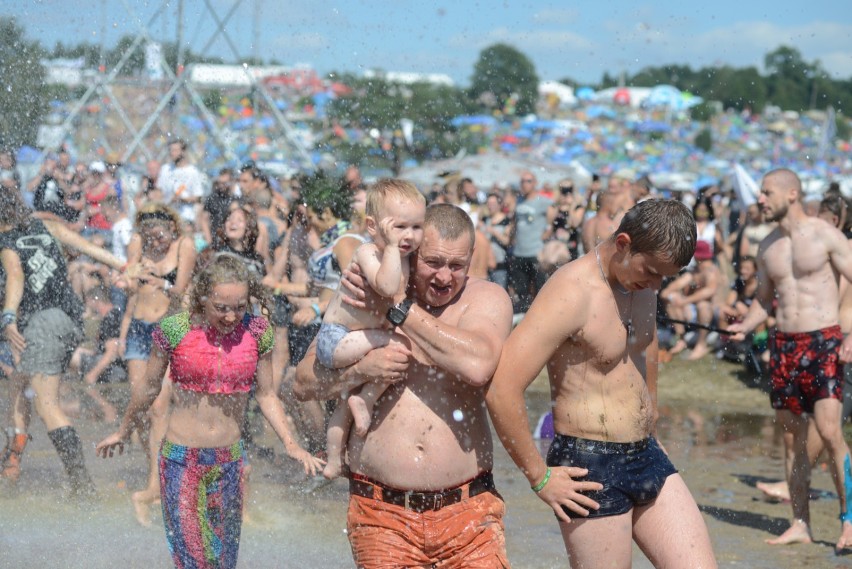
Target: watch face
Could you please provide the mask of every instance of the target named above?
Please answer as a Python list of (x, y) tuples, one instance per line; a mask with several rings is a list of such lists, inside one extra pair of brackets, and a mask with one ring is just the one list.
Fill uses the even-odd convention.
[(412, 303), (411, 299), (407, 299), (400, 303), (390, 308), (387, 314), (387, 319), (396, 326), (400, 325), (405, 321)]

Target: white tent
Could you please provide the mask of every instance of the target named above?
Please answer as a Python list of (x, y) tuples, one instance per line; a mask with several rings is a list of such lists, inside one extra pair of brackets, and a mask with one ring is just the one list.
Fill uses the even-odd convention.
[(534, 174), (540, 184), (548, 183), (554, 187), (563, 178), (571, 178), (580, 186), (588, 185), (591, 181), (591, 174), (584, 166), (575, 162), (567, 164), (553, 164), (515, 156), (510, 156), (495, 152), (491, 152), (484, 154), (470, 155), (429, 162), (404, 170), (400, 176), (415, 183), (423, 189), (427, 189), (431, 184), (443, 182), (437, 175), (449, 171), (458, 171), (464, 177), (469, 177), (482, 189), (488, 188), (497, 183), (517, 184), (522, 173), (528, 170)]

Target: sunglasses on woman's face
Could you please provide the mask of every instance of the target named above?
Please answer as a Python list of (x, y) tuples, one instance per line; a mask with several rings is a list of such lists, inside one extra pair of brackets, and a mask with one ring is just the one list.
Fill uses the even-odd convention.
[(573, 186), (560, 186), (560, 191), (562, 195), (567, 195), (573, 193), (574, 189)]

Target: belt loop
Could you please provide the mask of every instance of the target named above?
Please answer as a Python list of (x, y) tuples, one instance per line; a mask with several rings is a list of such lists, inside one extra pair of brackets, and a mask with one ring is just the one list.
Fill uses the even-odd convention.
[(373, 499), (380, 501), (385, 501), (384, 497), (383, 488), (375, 484), (370, 483), (373, 493)]

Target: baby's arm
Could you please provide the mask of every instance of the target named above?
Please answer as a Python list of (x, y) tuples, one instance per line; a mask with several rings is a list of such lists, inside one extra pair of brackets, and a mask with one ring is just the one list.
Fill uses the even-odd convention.
[(361, 247), (356, 251), (355, 260), (361, 269), (371, 288), (381, 296), (387, 298), (392, 298), (399, 290), (401, 282), (403, 269), (403, 263), (397, 242), (389, 243), (381, 250), (374, 244), (369, 244)]

